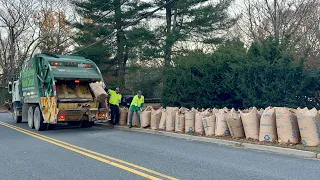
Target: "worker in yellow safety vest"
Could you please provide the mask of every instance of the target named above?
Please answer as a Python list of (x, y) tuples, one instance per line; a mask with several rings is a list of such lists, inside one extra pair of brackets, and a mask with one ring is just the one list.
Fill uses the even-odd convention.
[(130, 113), (129, 128), (133, 127), (132, 126), (132, 121), (134, 112), (137, 112), (138, 120), (139, 127), (141, 126), (140, 119), (140, 111), (142, 111), (144, 106), (144, 96), (143, 96), (141, 91), (139, 90), (137, 95), (135, 95), (131, 103), (130, 108)]
[(121, 103), (122, 95), (120, 93), (120, 89), (118, 88), (116, 88), (115, 91), (110, 89), (108, 90), (110, 97), (109, 101), (111, 112), (111, 123), (115, 125), (119, 125), (120, 113), (119, 104)]

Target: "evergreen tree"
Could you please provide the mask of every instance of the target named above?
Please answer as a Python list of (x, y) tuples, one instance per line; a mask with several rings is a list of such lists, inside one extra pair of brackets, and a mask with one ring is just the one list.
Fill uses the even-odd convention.
[[(116, 75), (118, 81), (116, 85), (123, 89), (125, 86), (125, 72), (128, 59), (129, 50), (127, 34), (135, 29), (128, 30), (123, 28), (133, 23), (134, 23), (137, 18), (141, 17), (150, 6), (149, 3), (142, 2), (139, 0), (89, 0), (87, 1), (74, 1), (73, 4), (75, 4), (77, 13), (83, 18), (83, 22), (73, 24), (79, 31), (74, 40), (80, 45), (76, 50), (78, 54), (91, 59), (98, 64), (103, 72), (109, 72), (114, 70), (112, 75)], [(97, 43), (92, 46), (89, 45), (93, 43)]]
[(221, 37), (214, 35), (218, 32), (228, 29), (235, 23), (236, 19), (230, 18), (227, 11), (233, 1), (234, 0), (227, 0), (219, 1), (215, 4), (209, 0), (156, 0), (156, 5), (162, 5), (168, 3), (165, 7), (166, 14), (165, 17), (166, 22), (164, 27), (160, 27), (160, 29), (165, 29), (164, 33), (165, 37), (163, 50), (164, 52), (165, 66), (169, 66), (171, 62), (173, 47), (177, 42), (182, 41), (193, 41), (205, 43), (221, 43)]

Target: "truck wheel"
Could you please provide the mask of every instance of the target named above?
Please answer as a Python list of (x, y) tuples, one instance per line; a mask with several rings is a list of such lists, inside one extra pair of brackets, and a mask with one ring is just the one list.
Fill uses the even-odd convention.
[(15, 123), (21, 123), (22, 121), (22, 116), (18, 116), (18, 111), (16, 107), (14, 105), (13, 110), (12, 114), (13, 118), (13, 119)]
[(34, 127), (34, 107), (32, 106), (30, 106), (28, 110), (28, 124), (29, 128), (33, 129)]
[(34, 113), (34, 126), (37, 131), (43, 131), (45, 126), (44, 125), (43, 121), (44, 121), (41, 111), (39, 107), (36, 107)]

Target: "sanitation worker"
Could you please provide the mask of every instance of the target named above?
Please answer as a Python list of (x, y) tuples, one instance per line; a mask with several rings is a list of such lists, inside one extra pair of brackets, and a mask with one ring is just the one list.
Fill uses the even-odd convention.
[(134, 113), (135, 112), (137, 112), (138, 120), (138, 124), (139, 128), (141, 126), (140, 119), (140, 111), (142, 111), (144, 106), (144, 96), (143, 96), (141, 91), (139, 90), (137, 95), (135, 95), (131, 103), (130, 108), (130, 113), (129, 128), (133, 127), (132, 126), (132, 121)]
[(120, 93), (120, 89), (118, 88), (116, 88), (115, 91), (110, 89), (108, 90), (110, 97), (109, 101), (111, 112), (111, 123), (115, 125), (119, 125), (120, 113), (119, 105), (121, 101), (122, 97), (122, 95)]
[(5, 104), (7, 104), (8, 108), (7, 107), (8, 111), (13, 111), (12, 105), (12, 101), (8, 99), (8, 101), (5, 101)]

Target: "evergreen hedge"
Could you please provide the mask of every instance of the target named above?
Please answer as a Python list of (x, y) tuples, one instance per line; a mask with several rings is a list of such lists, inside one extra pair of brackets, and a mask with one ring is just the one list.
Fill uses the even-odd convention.
[(246, 108), (254, 106), (260, 108), (264, 108), (268, 106), (283, 106), (295, 108), (298, 107), (319, 107), (319, 102), (315, 95), (320, 88), (318, 73), (311, 73), (304, 70), (301, 63), (296, 63), (295, 59), (280, 51), (276, 45), (272, 44), (272, 40), (267, 40), (266, 42), (252, 45), (248, 52), (243, 48), (243, 44), (236, 42), (232, 42), (221, 47), (214, 54), (193, 53), (175, 60), (175, 66), (165, 69), (165, 78), (164, 89), (162, 95), (162, 102), (164, 106), (196, 107), (201, 108), (215, 107), (220, 108), (226, 107), (231, 108)]

